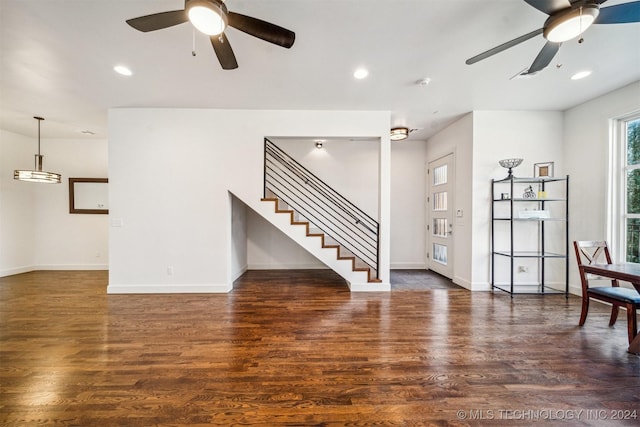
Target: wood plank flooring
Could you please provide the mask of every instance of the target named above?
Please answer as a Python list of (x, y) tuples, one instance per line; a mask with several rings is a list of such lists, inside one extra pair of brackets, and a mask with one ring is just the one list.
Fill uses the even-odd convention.
[(0, 425), (5, 426), (283, 426), (563, 425), (637, 425), (640, 407), (640, 357), (628, 354), (624, 315), (614, 328), (607, 328), (608, 308), (594, 302), (585, 327), (577, 327), (580, 310), (579, 298), (519, 296), (451, 290), (401, 290), (388, 293), (350, 293), (341, 278), (328, 270), (250, 271), (238, 280), (232, 293), (209, 295), (106, 295), (107, 272), (36, 272), (0, 278)]

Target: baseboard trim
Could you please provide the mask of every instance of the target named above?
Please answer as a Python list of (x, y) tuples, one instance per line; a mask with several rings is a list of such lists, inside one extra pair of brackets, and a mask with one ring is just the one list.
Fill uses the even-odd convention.
[(248, 267), (246, 263), (232, 278), (232, 283), (236, 281), (239, 278), (245, 273), (248, 271)]
[(4, 277), (9, 276), (26, 273), (36, 270), (36, 266), (25, 266), (21, 267), (11, 268), (9, 269), (0, 271), (0, 277)]
[(425, 270), (427, 269), (425, 264), (423, 263), (393, 263), (395, 264), (391, 264), (390, 269), (393, 270)]
[(356, 283), (352, 283), (347, 281), (347, 284), (351, 292), (391, 292), (391, 287), (390, 283), (378, 282)]
[(483, 289), (474, 289), (471, 282), (467, 281), (467, 280), (457, 276), (455, 276), (452, 280), (453, 283), (466, 289), (472, 291), (481, 290), (485, 290)]
[(34, 266), (34, 270), (50, 271), (65, 270), (77, 271), (90, 270), (108, 270), (110, 265), (106, 264), (69, 264), (67, 265), (63, 264), (59, 265), (55, 264), (45, 264)]
[(200, 293), (204, 294), (213, 293), (227, 293), (232, 290), (232, 286), (227, 284), (222, 284), (216, 285), (212, 284), (204, 285), (189, 285), (185, 284), (181, 285), (177, 284), (168, 285), (154, 284), (110, 284), (107, 288), (107, 294), (167, 294), (174, 293), (178, 294), (191, 293)]
[(319, 263), (312, 263), (308, 264), (249, 264), (246, 270), (280, 270), (313, 269), (329, 269), (326, 265)]

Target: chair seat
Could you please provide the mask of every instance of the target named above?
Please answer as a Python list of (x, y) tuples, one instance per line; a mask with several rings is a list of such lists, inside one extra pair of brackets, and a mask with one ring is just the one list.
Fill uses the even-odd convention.
[(630, 303), (640, 305), (640, 294), (636, 290), (627, 288), (619, 287), (598, 287), (588, 288), (588, 293), (592, 294), (601, 295), (606, 297), (618, 299), (626, 303)]

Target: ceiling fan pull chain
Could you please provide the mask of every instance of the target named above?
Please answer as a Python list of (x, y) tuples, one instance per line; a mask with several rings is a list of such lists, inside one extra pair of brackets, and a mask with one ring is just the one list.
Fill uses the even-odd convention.
[(583, 8), (581, 5), (579, 9), (580, 13), (579, 17), (580, 33), (580, 39), (579, 37), (578, 42), (579, 44), (583, 43), (584, 40), (582, 36), (583, 32), (582, 25), (582, 16)]
[(556, 69), (560, 69), (563, 65), (562, 61), (561, 60), (561, 50), (562, 49), (558, 50), (557, 57)]
[(196, 28), (192, 29), (192, 56), (196, 57), (196, 40), (195, 33), (195, 29)]

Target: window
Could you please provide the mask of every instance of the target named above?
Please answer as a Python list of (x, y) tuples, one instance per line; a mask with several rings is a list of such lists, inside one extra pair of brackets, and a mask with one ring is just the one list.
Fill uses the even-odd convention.
[(640, 114), (636, 114), (617, 121), (618, 127), (616, 134), (617, 144), (620, 149), (620, 175), (619, 212), (620, 212), (616, 235), (620, 241), (616, 245), (621, 252), (619, 257), (627, 262), (640, 263)]

